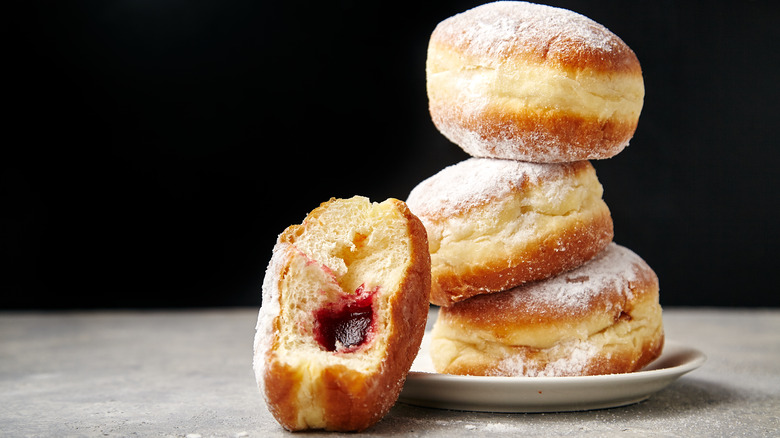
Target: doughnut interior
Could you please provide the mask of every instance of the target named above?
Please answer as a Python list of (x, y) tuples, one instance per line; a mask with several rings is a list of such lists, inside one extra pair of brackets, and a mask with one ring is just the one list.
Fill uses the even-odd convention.
[(432, 266), (431, 303), (447, 306), (475, 295), (502, 291), (529, 281), (542, 279), (576, 267), (599, 253), (613, 239), (613, 224), (609, 209), (602, 198), (603, 189), (590, 162), (586, 161), (567, 163), (542, 164), (485, 158), (471, 158), (446, 168), (417, 185), (406, 199), (409, 207), (421, 220), (427, 229)]
[(464, 375), (507, 376), (574, 376), (632, 372), (640, 369), (660, 355), (664, 338), (658, 280), (651, 268), (638, 255), (612, 242), (601, 254), (579, 268), (549, 279), (532, 283), (501, 293), (479, 296), (442, 309), (432, 331), (431, 354), (437, 372)]
[(627, 146), (635, 131), (644, 99), (644, 84), (640, 64), (634, 52), (618, 37), (603, 26), (586, 17), (568, 10), (521, 2), (495, 2), (476, 7), (438, 23), (430, 38), (426, 63), (426, 75), (429, 110), (434, 123), (441, 133), (472, 156), (501, 158), (540, 162), (556, 162), (601, 159), (614, 156)]
[(376, 423), (395, 402), (421, 342), (427, 317), (430, 276), (430, 262), (424, 228), (403, 202), (393, 199), (374, 204), (362, 196), (348, 199), (332, 199), (310, 213), (302, 224), (289, 227), (279, 237), (263, 281), (263, 301), (258, 320), (255, 342), (254, 368), (257, 380), (271, 413), (287, 430), (321, 429), (343, 431), (360, 431)]

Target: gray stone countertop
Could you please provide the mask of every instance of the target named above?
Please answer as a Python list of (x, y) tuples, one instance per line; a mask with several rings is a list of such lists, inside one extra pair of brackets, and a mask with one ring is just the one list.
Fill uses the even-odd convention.
[[(213, 309), (168, 311), (0, 312), (0, 436), (67, 436), (258, 437), (289, 436), (269, 414), (256, 387), (251, 363), (256, 309)], [(779, 436), (780, 432), (780, 309), (664, 308), (667, 338), (699, 349), (709, 357), (704, 365), (642, 402), (624, 407), (569, 413), (519, 414), (467, 412), (417, 407), (398, 402), (384, 419), (363, 434), (368, 435), (426, 436), (645, 436)], [(343, 434), (313, 432), (304, 436), (339, 436)]]

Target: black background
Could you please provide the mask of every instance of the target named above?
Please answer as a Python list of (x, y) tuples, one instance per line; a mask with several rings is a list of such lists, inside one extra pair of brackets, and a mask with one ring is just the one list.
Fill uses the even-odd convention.
[[(25, 10), (5, 17), (11, 23), (5, 43), (5, 145), (1, 156), (3, 281), (0, 308), (13, 309), (260, 306), (260, 285), (276, 236), (324, 200), (358, 194), (377, 200), (405, 197), (419, 181), (467, 156), (437, 132), (427, 112), (424, 68), (428, 36), (439, 21), (481, 3), (468, 1), (399, 3), (346, 1), (314, 2), (214, 1), (107, 1), (25, 2)], [(647, 94), (639, 126), (630, 146), (613, 159), (594, 162), (615, 222), (616, 240), (644, 257), (660, 276), (662, 305), (731, 306), (780, 306), (775, 269), (779, 244), (776, 122), (778, 97), (777, 12), (771, 2), (678, 2), (658, 1), (559, 1), (550, 4), (575, 10), (607, 26), (633, 48), (642, 64)]]

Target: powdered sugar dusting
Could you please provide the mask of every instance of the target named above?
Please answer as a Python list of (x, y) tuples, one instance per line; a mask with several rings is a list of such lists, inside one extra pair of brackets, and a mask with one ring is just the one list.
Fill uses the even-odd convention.
[(565, 315), (578, 315), (586, 312), (590, 301), (609, 293), (617, 293), (628, 299), (634, 298), (630, 284), (636, 282), (640, 267), (646, 266), (645, 262), (631, 250), (612, 242), (599, 254), (594, 259), (571, 271), (546, 280), (521, 286), (506, 292), (513, 299), (513, 305), (527, 309), (524, 313), (545, 312), (553, 312)]
[(263, 375), (265, 364), (265, 355), (270, 350), (274, 335), (273, 322), (281, 313), (280, 298), (280, 292), (278, 288), (281, 272), (288, 259), (288, 254), (292, 247), (286, 243), (278, 242), (274, 247), (271, 259), (266, 270), (262, 286), (262, 305), (258, 317), (254, 342), (253, 366), (257, 382), (263, 394)]
[(510, 123), (502, 125), (497, 131), (479, 120), (485, 115), (481, 99), (472, 100), (470, 95), (462, 95), (454, 106), (439, 106), (432, 114), (433, 121), (439, 130), (448, 140), (462, 148), (465, 152), (474, 157), (493, 157), (506, 159), (549, 163), (605, 159), (616, 155), (629, 145), (633, 131), (626, 131), (620, 136), (611, 137), (611, 133), (591, 129), (589, 135), (582, 135), (573, 137), (554, 132), (543, 126), (516, 126)]
[(567, 48), (586, 51), (595, 51), (607, 53), (620, 49), (626, 45), (613, 33), (598, 23), (582, 15), (569, 10), (524, 2), (500, 1), (482, 5), (451, 17), (439, 23), (433, 34), (439, 33), (456, 47), (472, 57), (503, 57), (511, 53), (526, 52), (538, 52), (543, 57), (555, 44), (566, 44)]
[[(573, 145), (561, 141), (557, 136), (543, 130), (520, 130), (508, 125), (488, 141), (480, 133), (465, 126), (453, 117), (442, 117), (438, 120), (442, 132), (449, 140), (458, 145), (471, 156), (478, 157), (505, 157), (517, 160), (544, 162), (551, 162), (562, 161), (558, 157), (571, 157), (576, 156), (570, 150)], [(475, 120), (482, 110), (464, 100), (459, 109)], [(537, 147), (544, 144), (544, 148)]]
[[(614, 243), (610, 243), (605, 250), (593, 259), (580, 267), (567, 273), (542, 281), (519, 287), (506, 292), (511, 303), (519, 315), (544, 315), (551, 318), (576, 316), (595, 311), (590, 306), (591, 301), (597, 300), (609, 309), (596, 308), (596, 312), (615, 309), (619, 313), (623, 310), (620, 305), (633, 297), (632, 286), (646, 265), (642, 259), (630, 250)], [(509, 355), (499, 362), (495, 371), (495, 375), (512, 376), (563, 376), (582, 375), (587, 369), (595, 358), (603, 354), (602, 347), (585, 338), (575, 337), (564, 342), (557, 344), (544, 354), (548, 358), (557, 358), (553, 360), (538, 360), (525, 354)]]
[[(482, 5), (448, 18), (439, 23), (432, 33), (426, 66), (430, 111), (434, 124), (442, 134), (472, 156), (543, 162), (560, 162), (613, 157), (627, 147), (634, 132), (643, 101), (644, 89), (639, 63), (633, 51), (616, 35), (600, 24), (582, 15), (569, 10), (524, 2), (500, 1)], [(555, 117), (568, 116), (573, 121), (556, 123)], [(593, 80), (593, 72), (598, 72), (599, 81)], [(568, 124), (578, 124), (575, 130)]]
[(569, 165), (563, 164), (545, 164), (487, 158), (479, 158), (473, 157), (447, 167), (419, 184), (410, 192), (406, 202), (412, 212), (420, 216), (441, 215), (448, 215), (488, 203), (504, 196), (513, 191), (521, 190), (525, 184), (539, 185), (540, 179), (551, 180), (562, 178)]
[(564, 355), (558, 359), (548, 363), (542, 368), (536, 367), (537, 363), (526, 363), (522, 356), (510, 356), (501, 361), (497, 367), (497, 375), (508, 376), (548, 377), (581, 375), (592, 359), (601, 353), (601, 349), (597, 346), (586, 341), (578, 340), (572, 340), (554, 347), (557, 351), (565, 351), (566, 354), (552, 352), (554, 356)]

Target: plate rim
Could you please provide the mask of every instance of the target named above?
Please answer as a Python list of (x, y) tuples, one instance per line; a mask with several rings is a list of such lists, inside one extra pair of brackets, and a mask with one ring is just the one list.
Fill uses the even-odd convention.
[[(470, 376), (443, 374), (425, 371), (409, 371), (406, 382), (398, 400), (411, 405), (445, 409), (480, 412), (558, 412), (579, 411), (623, 406), (643, 401), (672, 383), (680, 377), (702, 366), (707, 360), (706, 354), (696, 348), (671, 340), (666, 340), (661, 356), (642, 370), (628, 373), (587, 376), (538, 377)], [(605, 391), (603, 399), (581, 403), (574, 400), (556, 403), (537, 399), (524, 403), (513, 399), (508, 401), (498, 400), (494, 403), (481, 403), (470, 401), (467, 394), (458, 395), (455, 399), (443, 400), (433, 394), (427, 397), (420, 397), (415, 394), (415, 385), (429, 387), (439, 385), (449, 385), (448, 390), (452, 390), (453, 386), (460, 387), (466, 393), (479, 388), (483, 389), (515, 387), (527, 391), (531, 386), (535, 390), (553, 392), (567, 389), (571, 390), (597, 387), (614, 388), (627, 383), (646, 384), (643, 386), (635, 385), (622, 396), (615, 396)], [(684, 355), (681, 363), (659, 368), (652, 368), (665, 360), (678, 355)]]

